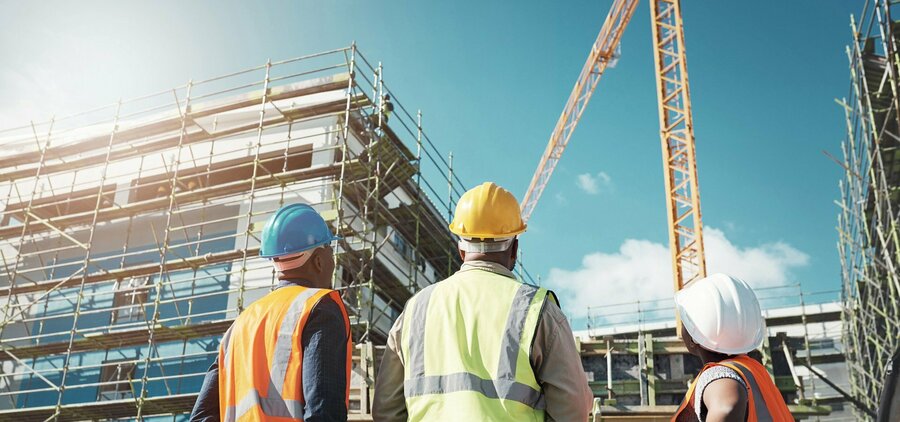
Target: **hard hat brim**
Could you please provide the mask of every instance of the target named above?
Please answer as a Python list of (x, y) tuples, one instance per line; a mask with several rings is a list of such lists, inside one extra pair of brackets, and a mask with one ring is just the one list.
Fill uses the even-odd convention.
[(506, 233), (471, 233), (460, 230), (454, 228), (452, 222), (448, 227), (451, 232), (461, 237), (474, 238), (489, 239), (511, 237), (519, 235), (527, 231), (527, 225), (523, 224), (523, 225), (520, 229)]
[(342, 240), (343, 238), (339, 236), (333, 235), (331, 238), (306, 247), (291, 251), (287, 251), (283, 253), (271, 254), (264, 254), (260, 252), (258, 256), (262, 258), (268, 259), (272, 259), (289, 255), (300, 253), (323, 246), (332, 242)]

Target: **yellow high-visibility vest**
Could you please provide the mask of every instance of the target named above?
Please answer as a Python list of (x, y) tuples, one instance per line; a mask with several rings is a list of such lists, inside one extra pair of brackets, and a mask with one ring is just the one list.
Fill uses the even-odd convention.
[(547, 299), (556, 301), (555, 295), (546, 289), (523, 284), (511, 278), (473, 267), (463, 269), (444, 281), (423, 289), (408, 302), (404, 312), (401, 351), (404, 363), (404, 392), (409, 421), (475, 420), (544, 421), (544, 394), (535, 377), (530, 361), (531, 348), (541, 311)]
[(336, 291), (295, 286), (287, 286), (275, 290), (252, 304), (244, 310), (225, 334), (219, 352), (219, 381), (220, 413), (221, 420), (227, 422), (282, 421), (302, 422), (304, 413), (304, 404), (302, 378), (303, 351), (301, 345), (304, 328), (311, 312), (323, 297), (328, 296), (336, 303), (342, 312), (347, 329), (346, 384), (348, 389), (345, 395), (345, 403), (349, 406), (349, 393), (352, 345), (350, 337), (348, 316), (341, 297)]

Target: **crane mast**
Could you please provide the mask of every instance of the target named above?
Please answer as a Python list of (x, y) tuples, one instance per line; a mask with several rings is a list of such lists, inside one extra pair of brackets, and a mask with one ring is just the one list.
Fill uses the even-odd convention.
[[(705, 277), (706, 269), (702, 233), (702, 228), (692, 115), (690, 99), (682, 17), (679, 0), (654, 0), (651, 5), (651, 18), (662, 151), (670, 248), (675, 292), (694, 279)], [(681, 324), (679, 320), (679, 337)]]
[[(668, 224), (674, 290), (678, 291), (688, 282), (706, 276), (706, 271), (692, 117), (680, 0), (652, 0), (650, 7), (654, 57)], [(637, 0), (615, 0), (571, 94), (556, 125), (523, 200), (522, 215), (526, 221), (530, 218), (588, 103), (603, 73), (613, 58), (624, 31), (637, 5)], [(678, 335), (681, 336), (681, 321), (677, 320)]]

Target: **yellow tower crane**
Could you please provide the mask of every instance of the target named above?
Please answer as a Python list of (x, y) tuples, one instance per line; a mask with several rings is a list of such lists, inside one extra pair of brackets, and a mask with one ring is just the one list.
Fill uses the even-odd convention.
[[(650, 0), (651, 21), (665, 187), (668, 224), (674, 288), (676, 292), (693, 279), (705, 277), (706, 273), (693, 127), (680, 0)], [(605, 70), (615, 60), (622, 35), (637, 6), (638, 0), (615, 0), (571, 94), (556, 125), (522, 202), (522, 213), (525, 220), (530, 218), (596, 87)], [(680, 319), (677, 323), (679, 338), (681, 334)]]

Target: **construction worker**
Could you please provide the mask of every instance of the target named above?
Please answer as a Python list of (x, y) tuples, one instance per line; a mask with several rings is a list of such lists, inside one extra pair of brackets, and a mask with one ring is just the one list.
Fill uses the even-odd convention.
[(374, 129), (377, 128), (382, 128), (386, 127), (388, 121), (394, 110), (394, 106), (388, 93), (381, 96), (382, 100), (378, 108), (378, 112), (370, 115), (369, 120), (370, 128)]
[(331, 244), (337, 239), (319, 214), (307, 204), (291, 204), (282, 207), (264, 226), (259, 256), (272, 260), (279, 279), (275, 290), (248, 306), (238, 317), (223, 337), (217, 359), (208, 371), (191, 416), (191, 421), (252, 421), (271, 420), (318, 421), (346, 421), (349, 402), (349, 382), (352, 351), (348, 316), (339, 293), (329, 289), (335, 264)]
[(682, 338), (689, 352), (699, 357), (705, 365), (696, 379), (689, 388), (686, 397), (672, 421), (752, 421), (790, 422), (794, 420), (773, 380), (763, 365), (746, 355), (760, 346), (766, 334), (765, 325), (756, 296), (750, 287), (742, 280), (723, 274), (715, 274), (689, 283), (675, 295), (675, 303), (683, 324)]
[(382, 101), (380, 110), (382, 122), (381, 121), (382, 125), (386, 124), (394, 110), (394, 107), (389, 94), (385, 94)]
[(517, 201), (511, 193), (492, 183), (485, 183), (466, 192), (459, 200), (450, 230), (461, 238), (458, 244), (459, 254), (464, 262), (460, 270), (447, 279), (423, 289), (410, 299), (391, 329), (376, 381), (372, 412), (374, 421), (533, 421), (549, 419), (560, 421), (586, 421), (592, 404), (592, 396), (571, 329), (552, 291), (518, 282), (513, 274), (518, 248), (518, 236), (526, 230)]

